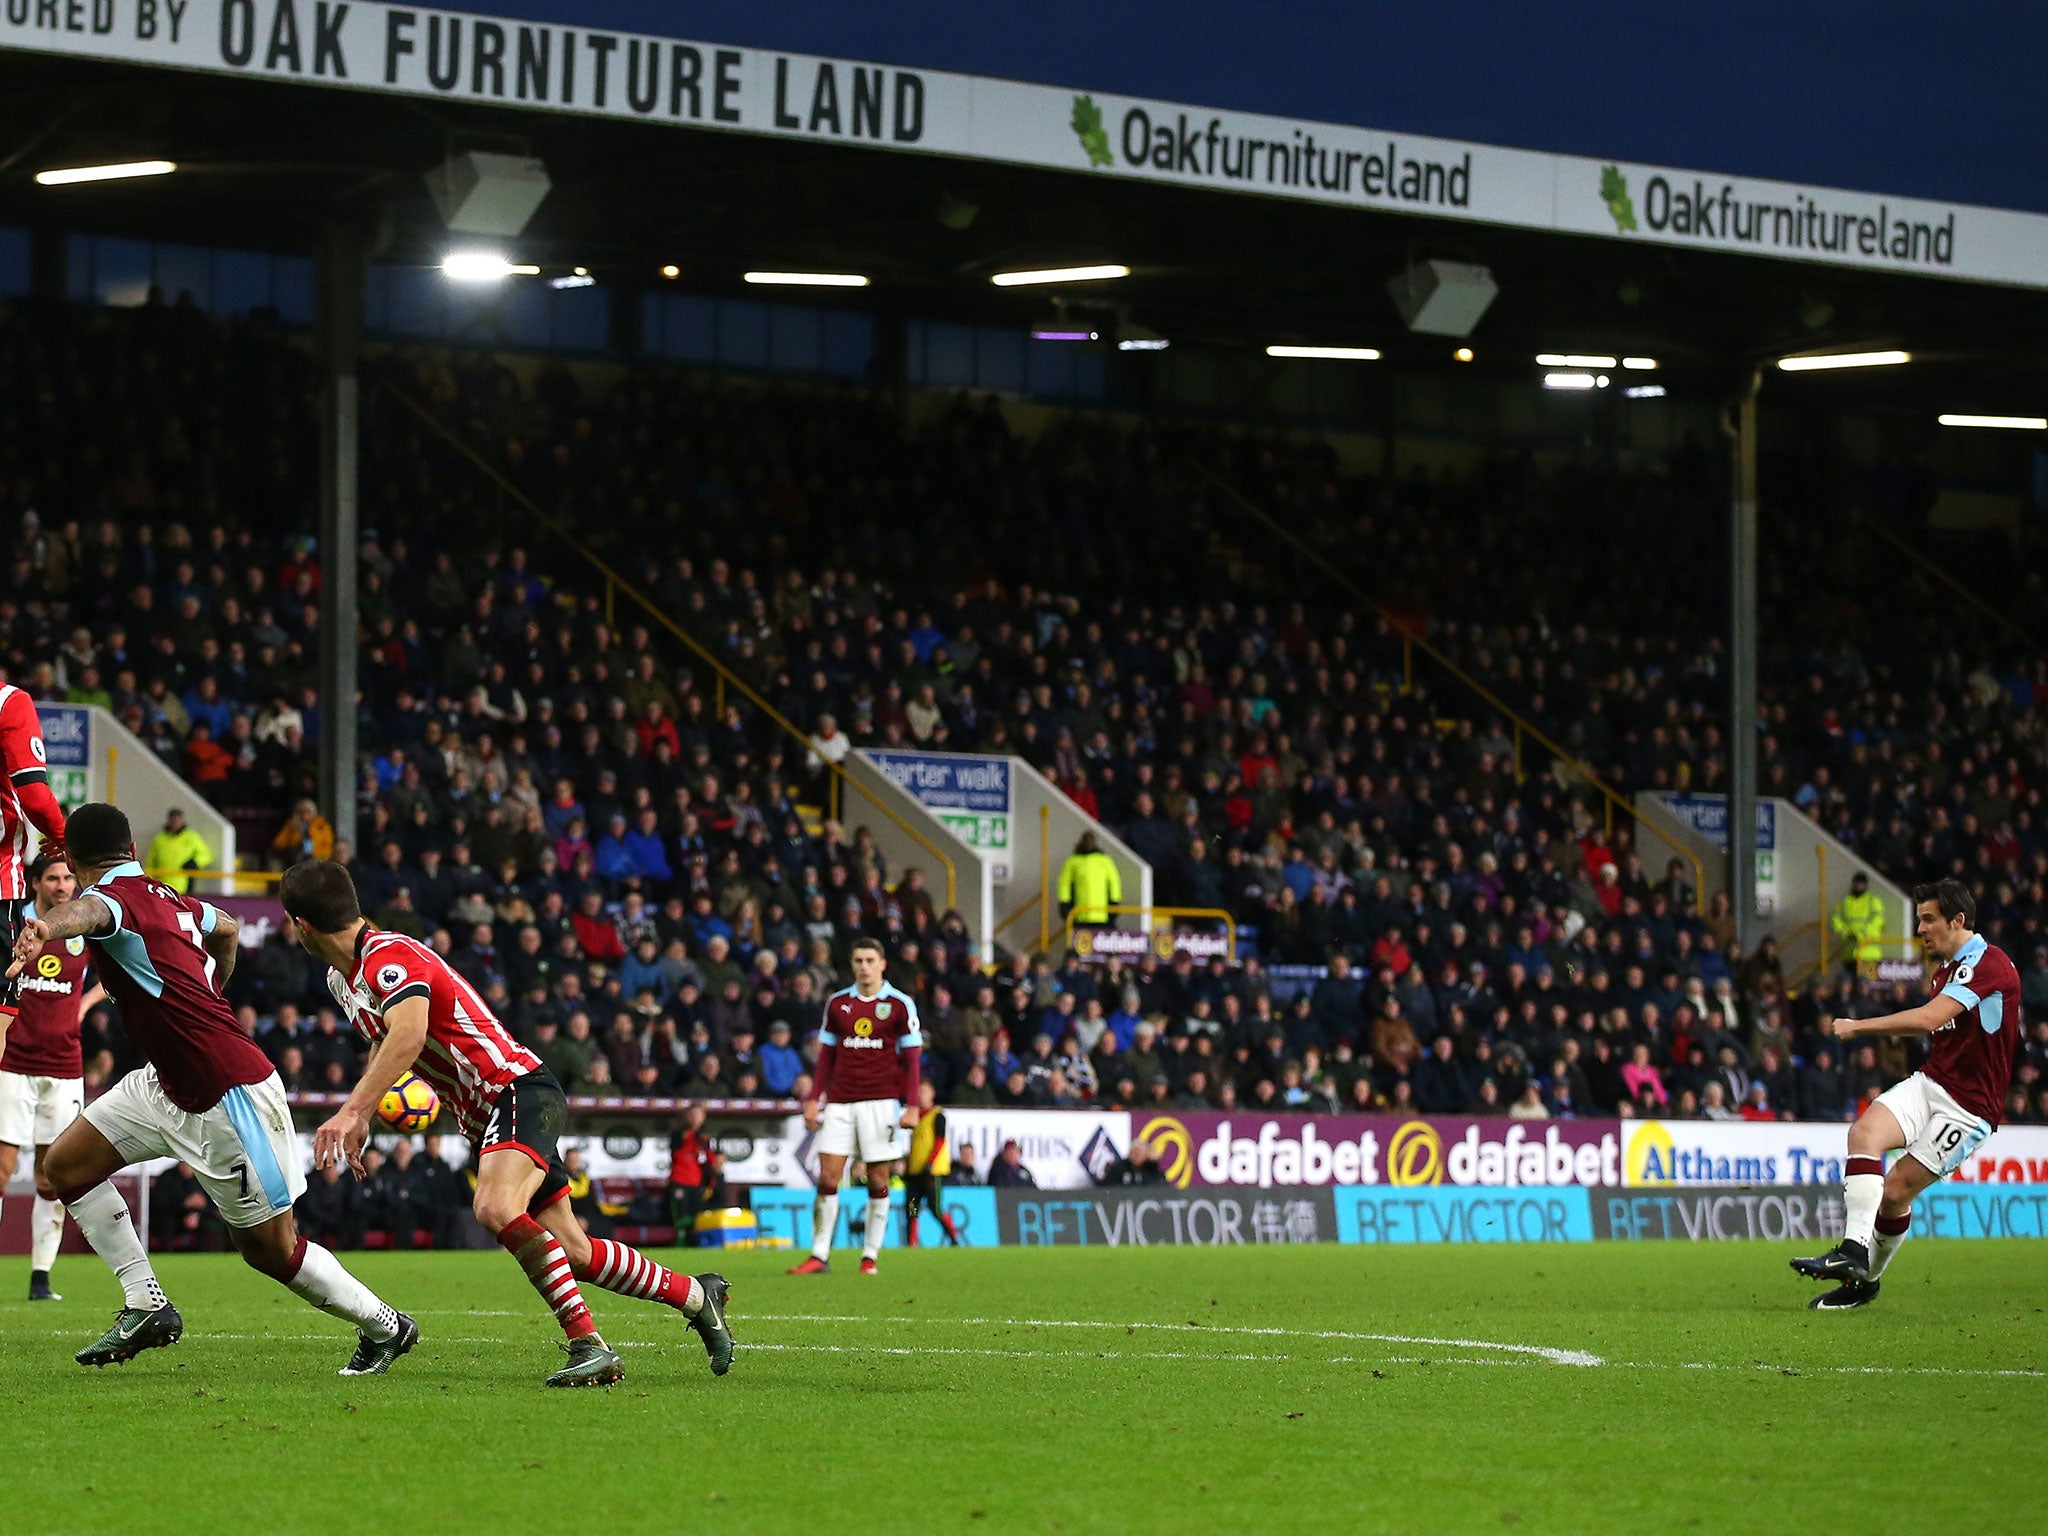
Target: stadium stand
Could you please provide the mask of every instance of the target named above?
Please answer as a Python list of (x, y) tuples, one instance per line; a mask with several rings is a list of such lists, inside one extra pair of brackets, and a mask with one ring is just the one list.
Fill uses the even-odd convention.
[[(1843, 1119), (1911, 1066), (1902, 1042), (1835, 1056), (1816, 1033), (1822, 1014), (1885, 1012), (1905, 989), (1851, 973), (1787, 978), (1769, 946), (1744, 955), (1724, 907), (1700, 912), (1684, 869), (1646, 870), (1585, 771), (1523, 740), (1516, 714), (1616, 789), (1718, 786), (1725, 772), (1712, 513), (1714, 465), (1685, 449), (1657, 475), (1498, 457), (1468, 476), (1355, 476), (1313, 435), (1073, 414), (1022, 431), (990, 399), (924, 399), (910, 412), (866, 389), (391, 347), (366, 363), (360, 848), (340, 847), (309, 799), (320, 719), (310, 676), (322, 562), (312, 534), (312, 371), (289, 336), (156, 303), (137, 311), (0, 310), (0, 518), (22, 536), (0, 595), (0, 654), (39, 697), (102, 703), (209, 796), (275, 864), (328, 849), (351, 862), (375, 921), (431, 939), (578, 1094), (778, 1097), (800, 1092), (818, 1009), (857, 934), (879, 934), (926, 1017), (931, 1072), (948, 1103), (1247, 1105)], [(1957, 871), (1978, 890), (1987, 930), (2022, 962), (2035, 1031), (2011, 1117), (2048, 1123), (2048, 844), (2042, 822), (2048, 671), (1967, 618), (1936, 645), (1852, 598), (1873, 590), (1870, 549), (1820, 518), (1775, 526), (1766, 564), (1765, 782), (1904, 883)], [(1256, 948), (1242, 967), (1007, 954), (988, 975), (920, 871), (884, 867), (851, 807), (833, 821), (828, 766), (851, 742), (1013, 751), (1041, 768), (1155, 865), (1161, 901), (1227, 908)], [(351, 1079), (357, 1050), (298, 951), (269, 945), (235, 976), (242, 1017), (296, 1090), (333, 1090)], [(401, 1167), (321, 1217), (335, 1237), (436, 1226), (450, 1206)], [(522, 508), (556, 515), (809, 740), (792, 737)], [(1254, 537), (1226, 487), (1295, 526), (1386, 605), (1362, 614), (1317, 569)], [(1413, 635), (1426, 634), (1514, 715), (1415, 665)], [(89, 1073), (102, 1084), (129, 1063), (106, 1010), (88, 1024)], [(1615, 580), (1622, 518), (1633, 564), (1677, 574), (1657, 582)]]

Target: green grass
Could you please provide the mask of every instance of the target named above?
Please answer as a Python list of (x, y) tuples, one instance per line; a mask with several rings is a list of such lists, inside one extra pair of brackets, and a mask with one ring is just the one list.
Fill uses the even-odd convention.
[[(385, 1379), (335, 1378), (352, 1341), (342, 1329), (227, 1257), (169, 1258), (161, 1274), (188, 1321), (182, 1344), (98, 1373), (73, 1366), (69, 1353), (103, 1328), (118, 1295), (96, 1260), (66, 1256), (56, 1273), (63, 1304), (27, 1306), (24, 1260), (0, 1260), (0, 1384), (12, 1488), (0, 1525), (12, 1536), (64, 1531), (578, 1532), (1095, 1531), (1766, 1532), (1832, 1526), (1859, 1531), (2040, 1532), (2048, 1419), (2048, 1246), (1992, 1241), (1911, 1244), (1878, 1306), (1853, 1315), (1813, 1315), (1779, 1244), (887, 1252), (883, 1277), (785, 1278), (786, 1254), (728, 1255), (740, 1357), (721, 1382), (673, 1313), (587, 1291), (629, 1374), (612, 1392), (546, 1392), (557, 1333), (509, 1259), (495, 1253), (351, 1257), (358, 1274), (421, 1319), (425, 1341)], [(1315, 1336), (1319, 1331), (1525, 1345), (1598, 1356), (1592, 1366), (1465, 1344)]]

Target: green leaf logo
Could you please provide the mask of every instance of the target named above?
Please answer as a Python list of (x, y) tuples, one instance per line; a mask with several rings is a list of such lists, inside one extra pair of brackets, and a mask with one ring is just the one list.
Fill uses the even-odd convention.
[(1616, 224), (1618, 232), (1631, 232), (1639, 230), (1629, 191), (1628, 181), (1615, 164), (1604, 166), (1601, 176), (1600, 194)]
[(1113, 157), (1100, 110), (1089, 94), (1075, 95), (1070, 125), (1087, 154), (1091, 166), (1109, 166), (1113, 164)]

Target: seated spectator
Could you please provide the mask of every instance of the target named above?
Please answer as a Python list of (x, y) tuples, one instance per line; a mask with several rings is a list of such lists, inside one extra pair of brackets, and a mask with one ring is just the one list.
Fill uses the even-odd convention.
[(1454, 1043), (1449, 1035), (1440, 1035), (1432, 1042), (1429, 1054), (1418, 1063), (1413, 1073), (1413, 1086), (1416, 1106), (1426, 1114), (1457, 1114), (1465, 1112), (1472, 1097), (1473, 1091), (1464, 1068), (1455, 1058)]
[(583, 958), (617, 964), (622, 963), (625, 957), (625, 948), (615, 927), (605, 912), (603, 894), (593, 888), (582, 896), (570, 925)]
[(1650, 1047), (1642, 1042), (1632, 1046), (1630, 1061), (1620, 1069), (1621, 1083), (1630, 1098), (1636, 1101), (1639, 1108), (1645, 1100), (1657, 1107), (1667, 1106), (1671, 1099), (1660, 1072), (1652, 1062)]
[(334, 834), (330, 824), (311, 799), (302, 799), (295, 804), (291, 815), (272, 839), (271, 850), (287, 865), (307, 859), (331, 859), (334, 853)]
[[(998, 1188), (1036, 1187), (1035, 1179), (1030, 1170), (1023, 1162), (1020, 1144), (1014, 1138), (1005, 1141), (996, 1162), (990, 1170), (988, 1184)], [(965, 1182), (958, 1177), (957, 1163), (955, 1182)]]
[(790, 1097), (798, 1076), (803, 1072), (803, 1059), (792, 1043), (792, 1030), (787, 1020), (777, 1018), (769, 1026), (767, 1039), (760, 1049), (760, 1068), (763, 1087), (769, 1094), (779, 1097)]
[(1742, 1118), (1736, 1109), (1729, 1107), (1726, 1090), (1722, 1080), (1715, 1078), (1707, 1080), (1699, 1094), (1699, 1119), (1727, 1122)]
[(1107, 1164), (1094, 1181), (1100, 1187), (1133, 1187), (1165, 1184), (1166, 1180), (1155, 1150), (1149, 1142), (1134, 1137), (1127, 1153)]
[(967, 1067), (958, 1084), (952, 1089), (947, 1101), (950, 1107), (971, 1107), (994, 1108), (1002, 1102), (990, 1084), (987, 1066), (980, 1062), (974, 1062)]

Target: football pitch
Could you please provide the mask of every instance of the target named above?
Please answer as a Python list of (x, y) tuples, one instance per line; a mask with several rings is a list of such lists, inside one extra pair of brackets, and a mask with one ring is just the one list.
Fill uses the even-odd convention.
[(2040, 1477), (2048, 1438), (2048, 1244), (1987, 1241), (1909, 1244), (1872, 1309), (1815, 1315), (1779, 1244), (886, 1251), (880, 1278), (859, 1277), (849, 1253), (822, 1279), (786, 1278), (787, 1253), (696, 1256), (731, 1276), (738, 1359), (727, 1379), (710, 1378), (700, 1344), (672, 1312), (585, 1288), (603, 1331), (627, 1359), (627, 1381), (608, 1391), (545, 1391), (559, 1334), (509, 1259), (497, 1252), (350, 1256), (358, 1273), (422, 1323), (423, 1344), (384, 1378), (337, 1379), (353, 1335), (226, 1256), (168, 1258), (160, 1273), (187, 1320), (183, 1343), (101, 1372), (77, 1368), (69, 1355), (103, 1328), (119, 1298), (110, 1276), (91, 1258), (66, 1256), (56, 1272), (63, 1303), (27, 1305), (25, 1260), (0, 1260), (0, 1386), (9, 1409), (7, 1532), (332, 1532), (1279, 1531), (2033, 1531), (2048, 1528)]

